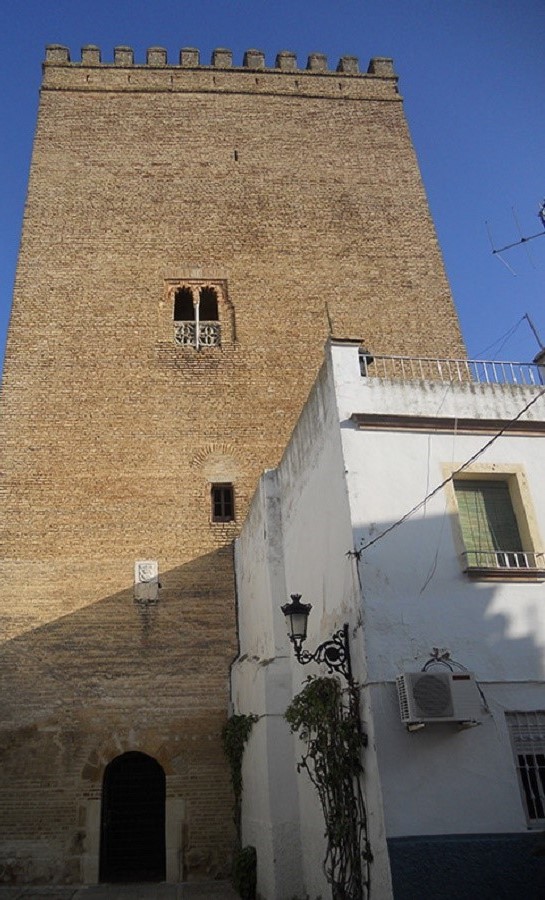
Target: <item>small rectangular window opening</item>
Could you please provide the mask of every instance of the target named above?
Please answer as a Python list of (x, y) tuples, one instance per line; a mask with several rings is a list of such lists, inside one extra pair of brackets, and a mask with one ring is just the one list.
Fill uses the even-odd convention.
[(234, 492), (232, 484), (214, 484), (211, 488), (211, 513), (213, 522), (226, 522), (234, 520)]

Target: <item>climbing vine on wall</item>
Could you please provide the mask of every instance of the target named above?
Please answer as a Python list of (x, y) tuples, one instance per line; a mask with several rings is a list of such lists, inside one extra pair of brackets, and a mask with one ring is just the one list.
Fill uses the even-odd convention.
[(234, 820), (236, 832), (233, 865), (233, 882), (242, 900), (254, 900), (256, 893), (256, 876), (257, 864), (255, 848), (250, 846), (242, 848), (241, 823), (243, 780), (242, 776), (242, 764), (245, 746), (252, 728), (258, 717), (254, 715), (234, 715), (229, 718), (222, 731), (222, 738), (223, 748), (229, 762), (234, 796)]
[(241, 817), (243, 784), (242, 783), (242, 763), (245, 745), (249, 737), (252, 728), (258, 717), (254, 715), (234, 715), (229, 718), (222, 731), (223, 748), (229, 762), (234, 796), (234, 820), (236, 829), (237, 849), (241, 848)]
[(338, 678), (310, 676), (302, 691), (295, 697), (284, 715), (293, 733), (298, 733), (305, 748), (297, 771), (306, 770), (318, 793), (325, 820), (327, 845), (324, 867), (326, 877), (332, 888), (333, 900), (360, 900), (369, 896), (371, 852), (367, 834), (367, 818), (361, 783), (363, 772), (361, 752), (364, 741), (359, 717), (357, 688), (353, 685), (343, 692)]

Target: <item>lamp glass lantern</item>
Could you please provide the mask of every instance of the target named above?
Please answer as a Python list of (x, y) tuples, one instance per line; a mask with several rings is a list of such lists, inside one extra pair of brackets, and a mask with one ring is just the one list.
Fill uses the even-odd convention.
[(301, 603), (301, 594), (291, 594), (291, 600), (292, 602), (281, 607), (282, 611), (285, 616), (288, 627), (288, 635), (292, 643), (299, 648), (306, 639), (308, 618), (312, 605)]

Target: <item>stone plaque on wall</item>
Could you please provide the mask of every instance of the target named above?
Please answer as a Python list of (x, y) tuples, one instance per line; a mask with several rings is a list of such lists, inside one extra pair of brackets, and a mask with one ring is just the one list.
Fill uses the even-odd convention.
[(134, 582), (135, 599), (143, 601), (157, 601), (159, 584), (158, 577), (158, 562), (154, 560), (139, 560), (135, 561)]

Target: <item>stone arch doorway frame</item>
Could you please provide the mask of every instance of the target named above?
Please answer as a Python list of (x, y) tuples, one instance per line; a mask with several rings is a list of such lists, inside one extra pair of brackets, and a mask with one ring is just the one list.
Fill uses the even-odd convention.
[(164, 881), (166, 876), (165, 810), (166, 804), (166, 778), (162, 766), (152, 757), (139, 751), (129, 751), (114, 758), (105, 768), (102, 789), (100, 850), (99, 859), (99, 880), (106, 883), (155, 882)]
[(80, 805), (79, 816), (79, 823), (85, 835), (81, 866), (82, 881), (87, 884), (95, 884), (99, 882), (102, 792), (103, 779), (106, 768), (115, 758), (131, 751), (141, 752), (157, 761), (164, 771), (166, 784), (165, 815), (165, 851), (166, 873), (165, 879), (167, 883), (177, 883), (184, 880), (184, 859), (187, 828), (186, 819), (186, 802), (175, 789), (174, 784), (176, 779), (163, 743), (156, 747), (134, 740), (120, 741), (116, 740), (90, 753), (82, 771), (83, 799)]

